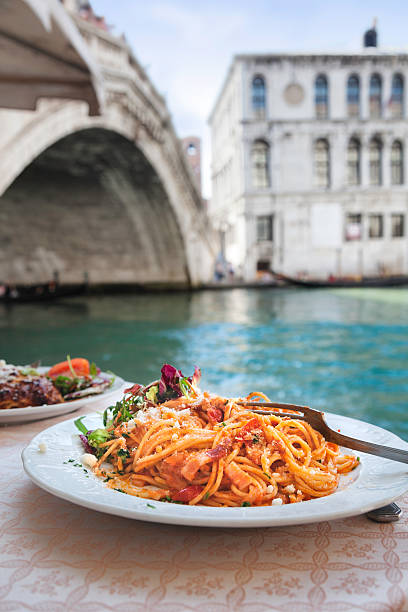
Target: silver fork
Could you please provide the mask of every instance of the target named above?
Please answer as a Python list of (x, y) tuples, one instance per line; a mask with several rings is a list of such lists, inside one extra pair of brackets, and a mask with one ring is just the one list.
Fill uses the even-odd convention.
[[(326, 440), (344, 447), (404, 463), (408, 464), (408, 451), (402, 450), (365, 441), (350, 437), (333, 430), (327, 424), (324, 418), (324, 413), (310, 408), (306, 406), (291, 404), (271, 402), (264, 402), (238, 401), (237, 404), (247, 408), (252, 412), (256, 414), (267, 415), (276, 415), (280, 417), (303, 420), (309, 423), (312, 427), (323, 435)], [(265, 410), (262, 408), (271, 408), (271, 410)]]

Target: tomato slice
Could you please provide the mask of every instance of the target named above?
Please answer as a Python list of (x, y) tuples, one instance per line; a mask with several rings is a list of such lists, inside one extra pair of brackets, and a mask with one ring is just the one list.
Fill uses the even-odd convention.
[(245, 425), (239, 429), (237, 434), (236, 437), (237, 440), (245, 441), (249, 441), (251, 435), (253, 431), (260, 428), (260, 423), (258, 419), (259, 418), (251, 418)]
[(190, 485), (176, 492), (171, 495), (173, 501), (178, 501), (186, 503), (190, 502), (193, 499), (203, 491), (203, 487), (198, 485)]
[[(64, 361), (56, 364), (52, 367), (50, 369), (47, 374), (51, 378), (55, 378), (59, 376), (64, 376), (70, 378), (74, 378), (68, 361)], [(78, 377), (83, 376), (88, 376), (90, 372), (90, 365), (88, 360), (84, 358), (75, 358), (71, 360), (71, 365), (73, 370)]]

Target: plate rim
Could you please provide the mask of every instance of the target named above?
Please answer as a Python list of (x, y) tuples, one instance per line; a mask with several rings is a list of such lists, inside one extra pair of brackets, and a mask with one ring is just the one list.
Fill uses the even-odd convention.
[[(39, 487), (64, 500), (89, 509), (124, 518), (164, 524), (174, 524), (184, 526), (198, 526), (227, 528), (242, 528), (271, 527), (295, 525), (342, 519), (362, 514), (392, 502), (408, 490), (408, 467), (406, 475), (406, 481), (397, 492), (383, 492), (379, 499), (363, 500), (365, 494), (361, 493), (362, 501), (358, 508), (350, 508), (345, 505), (343, 509), (331, 508), (330, 501), (344, 495), (345, 487), (331, 495), (291, 505), (277, 506), (264, 506), (257, 508), (212, 508), (200, 506), (188, 506), (172, 504), (128, 495), (116, 498), (117, 504), (113, 504), (115, 491), (104, 486), (102, 480), (91, 473), (89, 475), (103, 487), (103, 500), (94, 501), (91, 496), (87, 497), (79, 493), (54, 486), (36, 474), (36, 468), (31, 459), (30, 454), (41, 441), (47, 441), (44, 437), (48, 432), (73, 424), (75, 417), (55, 424), (38, 433), (26, 446), (21, 454), (24, 469), (29, 478)], [(402, 447), (408, 448), (408, 443), (388, 430), (361, 420), (346, 416), (325, 412), (326, 416), (340, 420), (339, 424), (349, 421), (355, 424), (363, 424), (371, 428), (384, 432)], [(396, 465), (405, 465), (390, 460), (386, 460), (363, 453), (359, 453), (363, 456), (357, 477), (350, 485), (351, 487), (361, 480), (367, 458), (371, 461), (382, 461)], [(304, 508), (306, 503), (311, 512), (301, 512), (300, 516), (285, 517), (285, 509), (296, 507)], [(157, 503), (162, 511), (165, 507), (169, 512), (156, 514), (149, 509)], [(76, 452), (73, 445), (70, 454), (77, 452), (77, 461), (83, 452), (79, 444)], [(323, 509), (326, 504), (329, 508), (320, 513), (315, 511), (319, 506)], [(87, 413), (87, 417), (100, 417), (99, 413)], [(68, 436), (73, 442), (73, 436), (76, 432), (73, 428)], [(260, 516), (258, 515), (270, 511), (271, 516)], [(37, 453), (40, 457), (45, 458), (46, 453)], [(129, 507), (129, 500), (133, 500), (133, 507)]]

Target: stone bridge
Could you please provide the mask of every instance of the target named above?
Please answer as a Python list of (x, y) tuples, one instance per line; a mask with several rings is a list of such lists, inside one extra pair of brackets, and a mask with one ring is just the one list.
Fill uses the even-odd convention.
[(90, 117), (86, 102), (49, 99), (38, 100), (36, 111), (0, 110), (0, 282), (21, 283), (46, 282), (57, 272), (61, 282), (81, 282), (86, 274), (92, 284), (131, 283), (146, 285), (196, 286), (211, 280), (217, 246), (191, 171), (174, 130), (164, 99), (160, 96), (125, 42), (75, 16), (76, 23), (102, 70), (105, 102), (101, 116)]

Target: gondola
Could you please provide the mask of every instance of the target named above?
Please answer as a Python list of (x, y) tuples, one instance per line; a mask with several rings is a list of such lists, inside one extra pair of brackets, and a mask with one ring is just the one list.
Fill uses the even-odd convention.
[(88, 289), (88, 283), (76, 284), (60, 284), (53, 282), (41, 284), (26, 286), (28, 285), (17, 285), (13, 286), (7, 285), (0, 286), (0, 303), (10, 304), (19, 303), (44, 302), (57, 300), (63, 298), (84, 295)]
[(300, 279), (285, 275), (277, 272), (273, 272), (274, 276), (279, 280), (283, 281), (288, 284), (306, 288), (352, 288), (373, 287), (371, 288), (404, 286), (408, 285), (408, 275), (396, 275), (372, 277), (350, 278), (342, 277), (336, 278), (336, 277), (325, 280), (313, 279)]

